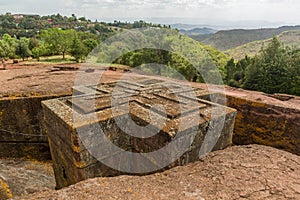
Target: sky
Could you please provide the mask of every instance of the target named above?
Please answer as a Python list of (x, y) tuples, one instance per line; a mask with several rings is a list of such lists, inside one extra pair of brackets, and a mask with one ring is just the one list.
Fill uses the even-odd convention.
[(84, 16), (93, 20), (97, 19), (101, 21), (110, 21), (114, 19), (123, 21), (127, 20), (129, 21), (141, 19), (158, 23), (164, 23), (209, 24), (242, 24), (251, 21), (254, 25), (259, 26), (264, 24), (282, 24), (280, 25), (300, 24), (300, 0), (208, 0), (119, 0), (51, 0), (47, 1), (43, 0), (0, 0), (0, 12), (3, 14), (7, 12), (15, 13), (34, 14), (46, 15), (59, 13), (70, 16), (73, 12), (76, 16)]

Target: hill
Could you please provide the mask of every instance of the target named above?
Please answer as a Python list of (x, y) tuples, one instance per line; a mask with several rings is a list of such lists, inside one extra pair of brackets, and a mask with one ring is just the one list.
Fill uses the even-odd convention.
[[(148, 63), (157, 63), (165, 65), (177, 70), (182, 75), (188, 80), (196, 82), (202, 80), (199, 73), (196, 72), (190, 61), (191, 60), (200, 67), (212, 67), (214, 66), (207, 64), (201, 65), (206, 62), (212, 61), (214, 65), (218, 68), (220, 73), (224, 78), (225, 72), (224, 67), (230, 59), (230, 57), (224, 53), (208, 45), (204, 45), (200, 42), (194, 40), (189, 37), (179, 34), (175, 31), (170, 31), (172, 32), (167, 32), (168, 36), (166, 34), (159, 44), (163, 46), (168, 46), (169, 50), (150, 48), (139, 49), (135, 51), (127, 53), (114, 61), (115, 64), (120, 64), (132, 67), (137, 67), (142, 66)], [(104, 52), (100, 57), (96, 54), (97, 62), (104, 63), (107, 61), (104, 61), (110, 57), (110, 50), (106, 49), (102, 51)], [(165, 76), (169, 76), (173, 77), (173, 74), (169, 70), (161, 71), (155, 68), (148, 69), (142, 68), (151, 73), (158, 73)], [(153, 38), (156, 39), (153, 35), (158, 34), (149, 30), (148, 30), (145, 35), (152, 35), (144, 41), (150, 42), (146, 46), (151, 46), (151, 44), (154, 44)], [(216, 72), (215, 69), (209, 69), (207, 68), (206, 71), (212, 70), (211, 73)], [(121, 45), (127, 45), (126, 41), (125, 43)], [(110, 49), (114, 51), (114, 47)], [(126, 40), (130, 41), (127, 37)], [(125, 40), (124, 37), (121, 39)], [(184, 55), (185, 57), (181, 56)]]
[(220, 31), (207, 37), (204, 37), (201, 35), (196, 36), (192, 36), (192, 38), (200, 41), (205, 44), (212, 46), (220, 50), (224, 51), (258, 40), (264, 40), (280, 34), (286, 31), (296, 30), (300, 30), (300, 26), (285, 26), (277, 28), (253, 29), (248, 29), (250, 30), (242, 29), (228, 30)]
[[(117, 32), (119, 32), (124, 29), (142, 28), (151, 27), (161, 27), (163, 25), (158, 25), (146, 22), (141, 20), (132, 22), (133, 23), (116, 21), (109, 23), (93, 21), (84, 17), (78, 17), (74, 14), (71, 16), (64, 16), (60, 14), (56, 14), (44, 16), (27, 14), (17, 14), (7, 13), (0, 15), (0, 36), (7, 34), (14, 36), (18, 38), (23, 37), (32, 38), (38, 35), (42, 30), (46, 30), (50, 28), (57, 28), (65, 30), (73, 29), (79, 32), (86, 32), (94, 34), (99, 36), (99, 38), (103, 40)], [(168, 28), (168, 26), (164, 26), (162, 27)]]
[[(237, 47), (229, 50), (225, 52), (235, 59), (239, 60), (245, 57), (245, 55), (252, 57), (256, 54), (258, 54), (262, 47), (267, 45), (271, 42), (272, 38), (269, 39), (251, 42)], [(300, 48), (300, 31), (287, 31), (278, 35), (278, 39), (286, 46), (296, 48)]]

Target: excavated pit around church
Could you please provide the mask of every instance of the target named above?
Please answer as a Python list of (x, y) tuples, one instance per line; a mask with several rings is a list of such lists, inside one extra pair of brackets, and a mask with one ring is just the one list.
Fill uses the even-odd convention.
[[(300, 101), (299, 97), (278, 94), (274, 95), (266, 95), (259, 92), (247, 91), (230, 88), (226, 88), (227, 102), (227, 106), (237, 109), (238, 112), (236, 118), (233, 139), (234, 144), (250, 144), (254, 143), (266, 145), (281, 149), (300, 155), (300, 141), (299, 137), (300, 131), (300, 110), (299, 105)], [(71, 95), (70, 89), (62, 87), (58, 93), (54, 92), (49, 92), (53, 94), (41, 95), (29, 95), (26, 97), (15, 97), (14, 92), (9, 95), (2, 95), (0, 99), (0, 122), (1, 128), (0, 133), (0, 155), (1, 159), (12, 158), (32, 159), (41, 161), (51, 159), (48, 144), (47, 137), (43, 129), (43, 119), (41, 101), (66, 96), (67, 94)], [(22, 85), (34, 84), (30, 80), (26, 81), (24, 79), (32, 79), (36, 76), (32, 75), (22, 79)], [(55, 83), (57, 88), (62, 85), (67, 85), (64, 87), (70, 87), (64, 79)], [(45, 80), (44, 88), (48, 88), (47, 75), (42, 78), (40, 74), (40, 80)], [(64, 72), (54, 72), (52, 76), (60, 76)], [(68, 91), (63, 95), (56, 95), (62, 91)], [(43, 71), (48, 73), (51, 68), (43, 69)], [(195, 84), (196, 87), (205, 88), (199, 84)], [(2, 85), (7, 86), (8, 82), (4, 81)], [(72, 72), (64, 75), (69, 75), (73, 77)], [(209, 100), (207, 95), (204, 99)], [(41, 69), (39, 69), (38, 73), (41, 73)], [(118, 72), (110, 72), (113, 74)]]
[[(62, 188), (93, 177), (107, 177), (125, 174), (145, 174), (168, 169), (180, 165), (198, 161), (200, 149), (215, 141), (213, 150), (224, 149), (232, 144), (232, 135), (236, 110), (201, 99), (201, 97), (209, 94), (206, 90), (186, 87), (174, 83), (152, 79), (144, 80), (138, 82), (128, 81), (109, 82), (98, 85), (76, 87), (74, 91), (81, 95), (45, 101), (43, 102), (45, 119), (46, 131), (48, 135), (55, 173), (57, 188)], [(209, 141), (205, 141), (209, 128), (213, 134), (217, 132), (218, 124), (223, 116), (225, 126), (220, 128), (220, 135), (214, 134)], [(109, 166), (101, 161), (110, 159), (122, 161), (122, 166)], [(149, 137), (141, 136), (133, 136), (129, 131), (141, 134), (157, 132), (155, 136)], [(135, 156), (128, 157), (124, 155), (124, 151), (128, 151), (142, 154), (143, 158)], [(161, 167), (158, 163), (162, 160), (166, 160), (173, 156), (173, 161)], [(158, 151), (169, 144), (175, 144), (171, 151)], [(181, 150), (185, 140), (192, 141), (190, 145)], [(163, 111), (156, 108), (152, 109), (153, 105), (163, 105)], [(95, 152), (86, 146), (87, 141), (88, 141)], [(147, 153), (156, 151), (158, 155), (154, 156)], [(212, 109), (216, 109), (218, 114), (212, 115)], [(105, 135), (99, 134), (99, 125)], [(119, 149), (112, 148), (111, 143), (115, 144)], [(163, 126), (159, 126), (159, 122), (165, 122)], [(119, 91), (115, 92), (116, 87), (120, 87)], [(131, 170), (124, 172), (124, 168)], [(104, 137), (109, 138), (108, 143)], [(117, 103), (113, 104), (113, 98)], [(153, 116), (150, 119), (150, 111)], [(139, 130), (143, 127), (143, 133)], [(148, 168), (156, 169), (152, 171)]]
[(43, 96), (41, 97), (6, 97), (0, 99), (0, 158), (19, 158), (32, 159), (40, 161), (46, 161), (51, 159), (47, 135), (44, 134), (43, 127), (43, 113), (41, 103), (42, 101), (59, 97), (60, 96)]

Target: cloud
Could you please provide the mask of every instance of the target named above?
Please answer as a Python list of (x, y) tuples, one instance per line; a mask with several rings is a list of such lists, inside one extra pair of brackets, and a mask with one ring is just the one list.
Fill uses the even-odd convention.
[(196, 0), (198, 1), (192, 0), (146, 0), (142, 1), (138, 0), (87, 0), (77, 1), (73, 0), (71, 4), (75, 7), (81, 6), (86, 8), (91, 7), (97, 6), (100, 8), (128, 8), (126, 9), (135, 8), (150, 9), (152, 8), (163, 7), (171, 9), (174, 8), (189, 8), (193, 7), (195, 8), (209, 6), (214, 6), (223, 5), (231, 2), (233, 1), (225, 0)]
[(300, 17), (299, 13), (300, 3), (298, 0), (226, 0), (143, 0), (63, 0), (65, 1), (57, 0), (46, 1), (36, 0), (28, 0), (24, 1), (14, 0), (1, 0), (0, 7), (3, 13), (7, 12), (20, 13), (35, 13), (43, 15), (60, 13), (65, 15), (69, 15), (73, 13), (79, 16), (85, 16), (92, 19), (111, 18), (119, 19), (121, 20), (125, 18), (149, 18), (158, 17), (181, 18), (192, 18), (207, 19), (224, 20), (224, 19), (233, 21), (242, 20), (256, 20), (279, 21), (298, 21)]

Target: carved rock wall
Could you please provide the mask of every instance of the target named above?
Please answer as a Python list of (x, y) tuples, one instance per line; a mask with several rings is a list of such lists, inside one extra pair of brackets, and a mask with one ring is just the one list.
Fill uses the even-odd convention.
[(256, 98), (257, 99), (235, 96), (227, 96), (227, 106), (237, 109), (238, 113), (237, 113), (234, 131), (233, 141), (236, 145), (259, 144), (275, 147), (275, 148), (282, 149), (295, 154), (300, 155), (300, 101), (295, 96), (294, 102), (286, 106), (283, 102), (276, 103), (280, 100), (271, 101), (270, 97), (265, 97), (264, 99)]
[(58, 97), (56, 96), (46, 96), (44, 97), (35, 97), (19, 98), (9, 97), (0, 99), (0, 158), (23, 158), (41, 160), (51, 160), (47, 136), (42, 133), (43, 125), (42, 121), (43, 117), (43, 112), (42, 110), (41, 101)]

